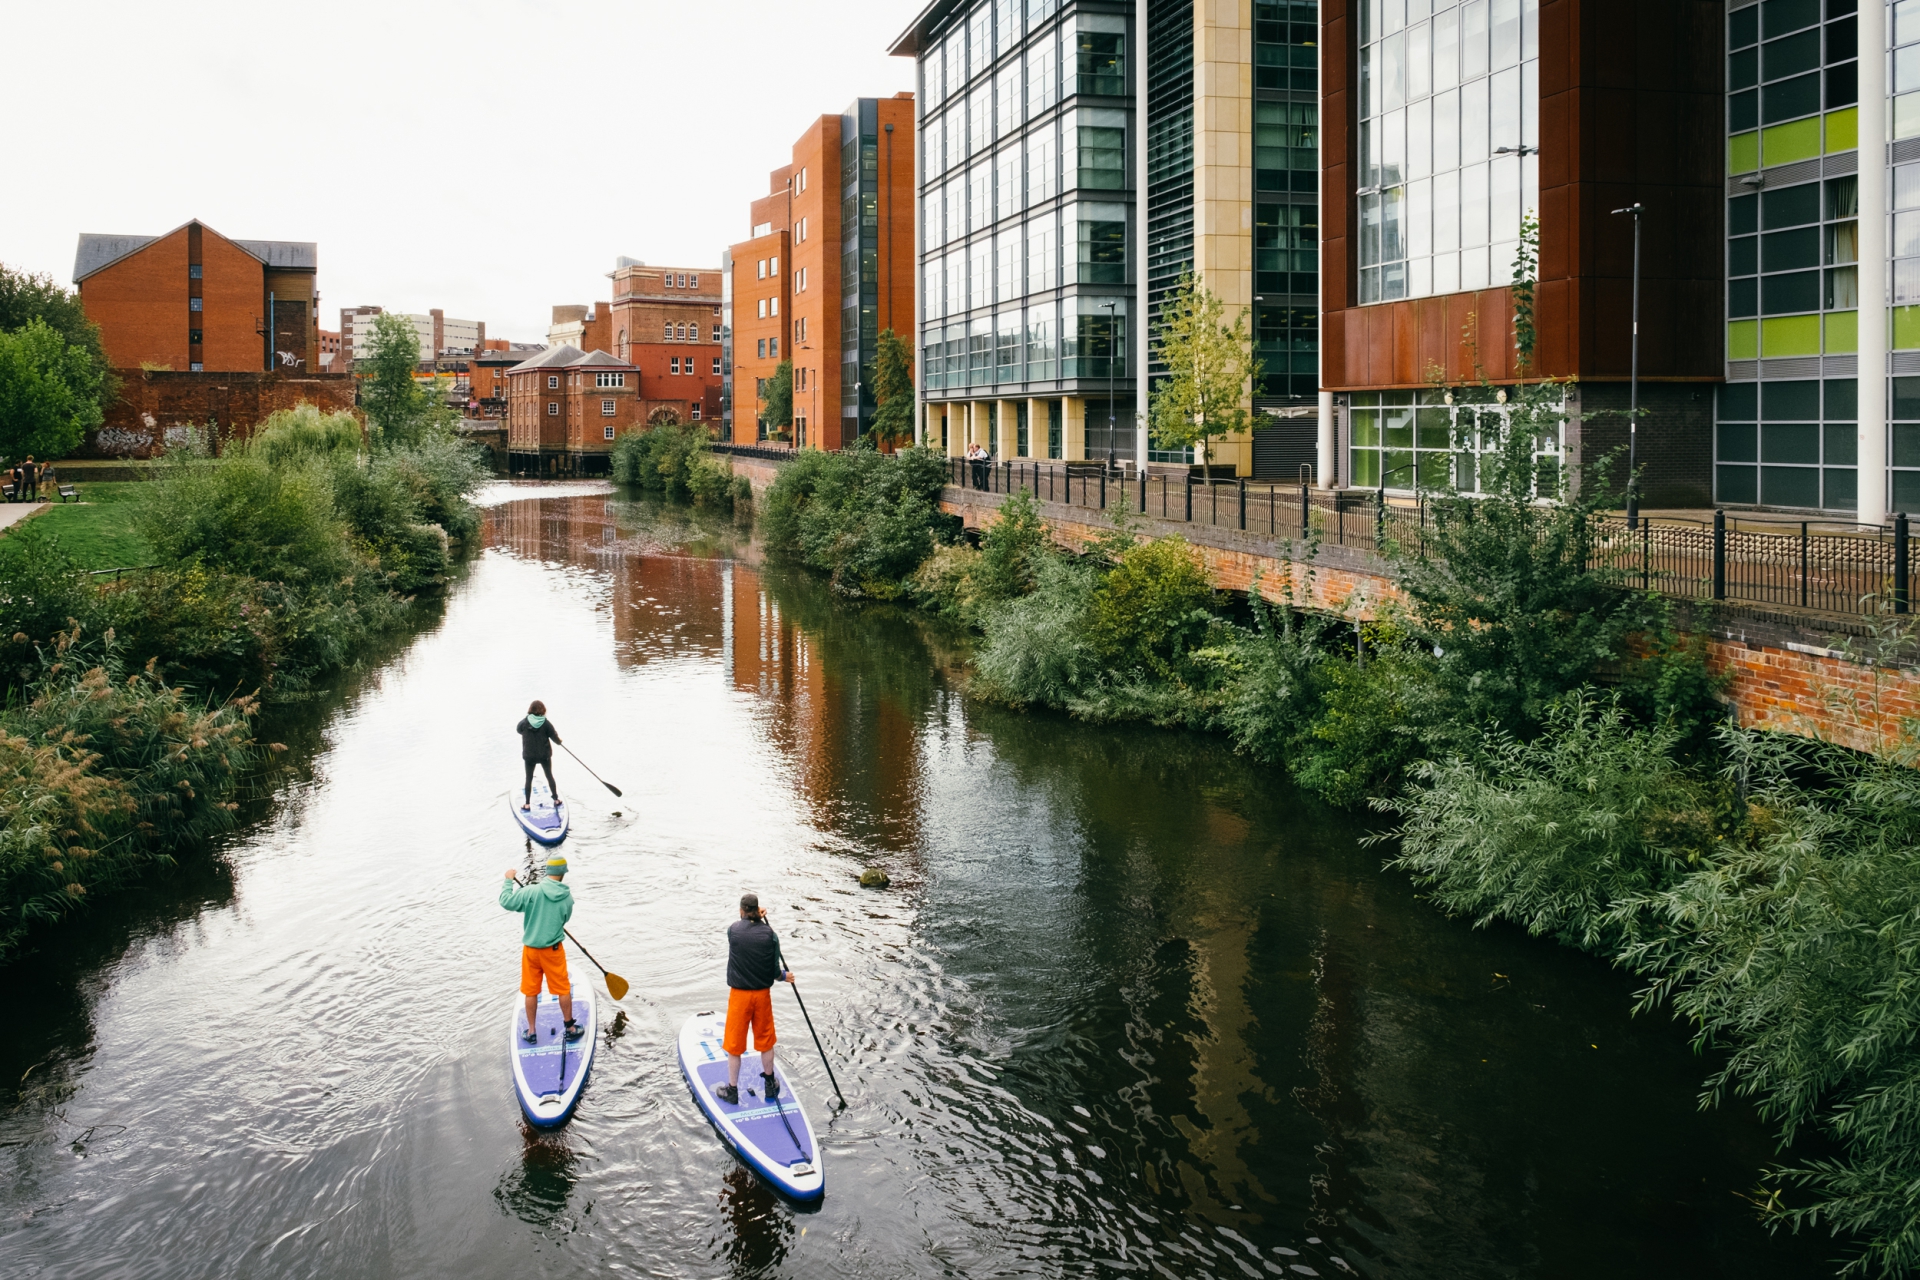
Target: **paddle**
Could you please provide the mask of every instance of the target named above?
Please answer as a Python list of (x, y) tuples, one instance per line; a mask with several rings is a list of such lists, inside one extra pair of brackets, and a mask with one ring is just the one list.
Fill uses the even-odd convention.
[(617, 797), (624, 796), (621, 789), (601, 778), (574, 753), (561, 742), (562, 748), (579, 763), (592, 776)]
[[(616, 1001), (622, 1000), (629, 990), (629, 983), (622, 977), (609, 971), (592, 956), (563, 925), (563, 933), (581, 952), (592, 963), (603, 973), (611, 997)], [(528, 883), (532, 883), (534, 878), (530, 871)]]
[[(820, 1041), (795, 983), (789, 978), (788, 983), (795, 996), (828, 1075), (842, 1109), (846, 1108), (847, 1104), (832, 1071), (830, 1062)], [(783, 954), (778, 955), (781, 970), (790, 974), (790, 968), (784, 960)]]
[(590, 955), (570, 932), (562, 927), (567, 937), (603, 974), (610, 994), (614, 1000), (618, 1001), (624, 998), (629, 989), (629, 984), (625, 979), (609, 971)]

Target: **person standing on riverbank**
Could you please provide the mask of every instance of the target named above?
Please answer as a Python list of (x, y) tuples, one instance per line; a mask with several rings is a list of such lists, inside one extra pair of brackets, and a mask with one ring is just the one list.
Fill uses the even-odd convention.
[(534, 884), (519, 886), (517, 871), (509, 869), (498, 900), (503, 909), (524, 914), (521, 991), (526, 999), (526, 1027), (522, 1034), (527, 1043), (537, 1043), (537, 1004), (542, 985), (560, 1001), (567, 1041), (578, 1041), (585, 1031), (574, 1019), (566, 956), (562, 942), (573, 905), (570, 889), (563, 882), (569, 866), (565, 858), (556, 856), (547, 860), (545, 878)]
[(551, 767), (552, 757), (552, 745), (562, 743), (552, 724), (546, 717), (545, 702), (536, 699), (530, 704), (528, 714), (515, 726), (522, 740), (522, 753), (525, 770), (522, 811), (529, 810), (531, 785), (536, 764), (543, 770), (554, 803), (558, 806), (559, 798)]
[(759, 1051), (765, 1095), (769, 1100), (778, 1097), (779, 1088), (774, 1066), (776, 1037), (770, 989), (776, 981), (794, 982), (794, 974), (783, 967), (778, 938), (771, 928), (755, 894), (749, 892), (741, 897), (739, 918), (728, 926), (729, 955), (726, 980), (730, 989), (722, 1046), (729, 1058), (727, 1086), (714, 1092), (729, 1105), (737, 1105), (741, 1060), (747, 1049), (747, 1032), (751, 1026), (754, 1048)]

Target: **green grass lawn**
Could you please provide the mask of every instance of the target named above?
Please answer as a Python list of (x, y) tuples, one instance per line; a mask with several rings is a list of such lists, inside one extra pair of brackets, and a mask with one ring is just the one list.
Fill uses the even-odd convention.
[(143, 482), (81, 482), (78, 502), (56, 503), (32, 520), (41, 530), (57, 535), (64, 549), (85, 568), (96, 569), (151, 565), (153, 552), (135, 528), (137, 493)]

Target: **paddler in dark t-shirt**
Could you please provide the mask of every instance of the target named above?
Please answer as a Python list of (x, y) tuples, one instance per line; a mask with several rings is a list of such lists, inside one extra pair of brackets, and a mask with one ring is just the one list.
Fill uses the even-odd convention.
[(544, 701), (534, 700), (530, 705), (528, 713), (515, 727), (521, 737), (523, 761), (525, 768), (522, 812), (530, 809), (530, 793), (535, 765), (543, 769), (554, 804), (559, 805), (559, 798), (551, 767), (553, 745), (561, 742), (552, 724), (546, 717)]
[(742, 1056), (747, 1050), (747, 1032), (751, 1025), (754, 1048), (759, 1051), (766, 1099), (777, 1098), (779, 1090), (774, 1063), (775, 1033), (770, 989), (775, 981), (793, 982), (794, 974), (783, 967), (778, 937), (771, 928), (755, 894), (747, 893), (740, 900), (740, 918), (729, 925), (727, 932), (729, 948), (727, 980), (730, 990), (722, 1044), (728, 1058), (728, 1085), (714, 1092), (728, 1104), (739, 1104), (738, 1084)]

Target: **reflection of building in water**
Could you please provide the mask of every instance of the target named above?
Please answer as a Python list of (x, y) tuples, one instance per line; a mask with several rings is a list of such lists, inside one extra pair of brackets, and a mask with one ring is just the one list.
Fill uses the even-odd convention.
[(820, 826), (899, 853), (918, 850), (921, 822), (921, 752), (916, 729), (917, 717), (862, 666), (855, 646), (835, 646), (830, 660), (824, 637), (802, 629), (782, 608), (755, 569), (737, 561), (731, 566), (728, 651), (730, 676), (735, 689), (758, 695), (759, 715), (770, 743), (791, 763), (797, 786)]

